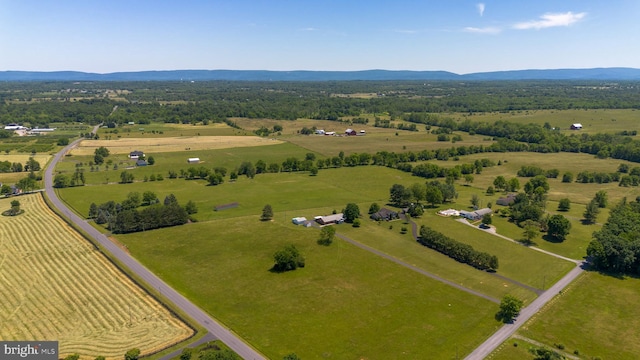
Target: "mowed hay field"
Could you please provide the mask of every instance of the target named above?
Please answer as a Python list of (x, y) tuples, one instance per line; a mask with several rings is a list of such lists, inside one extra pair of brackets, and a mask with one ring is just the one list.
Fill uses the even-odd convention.
[(184, 137), (146, 138), (125, 138), (114, 140), (86, 140), (81, 142), (77, 148), (71, 151), (71, 155), (93, 155), (95, 150), (102, 146), (108, 148), (111, 154), (127, 154), (135, 150), (141, 150), (147, 153), (187, 151), (192, 150), (204, 150), (259, 146), (280, 144), (280, 141), (267, 138), (263, 138), (255, 136), (186, 136)]
[(121, 359), (125, 352), (137, 346), (144, 354), (155, 352), (189, 337), (194, 332), (122, 273), (90, 244), (54, 214), (46, 205), (40, 194), (0, 200), (0, 210), (10, 209), (10, 200), (19, 200), (24, 213), (15, 217), (0, 216), (0, 340), (59, 340), (60, 358), (76, 352), (86, 359), (92, 359), (99, 355), (112, 359)]

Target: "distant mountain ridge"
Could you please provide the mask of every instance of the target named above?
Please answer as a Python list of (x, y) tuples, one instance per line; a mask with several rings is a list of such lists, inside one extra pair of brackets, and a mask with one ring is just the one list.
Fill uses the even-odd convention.
[(497, 80), (640, 80), (640, 69), (632, 68), (593, 68), (591, 69), (573, 69), (523, 70), (484, 72), (465, 74), (460, 74), (444, 71), (373, 70), (351, 71), (304, 71), (232, 70), (182, 70), (119, 72), (101, 74), (72, 71), (39, 72), (33, 71), (0, 71), (0, 81), (156, 81), (207, 81), (214, 80), (237, 81), (350, 81), (361, 80), (365, 81), (404, 80), (461, 80), (465, 81), (478, 80), (492, 81)]

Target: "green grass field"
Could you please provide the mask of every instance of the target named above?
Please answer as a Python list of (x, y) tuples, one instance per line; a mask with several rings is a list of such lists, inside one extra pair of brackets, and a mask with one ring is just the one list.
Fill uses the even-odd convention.
[[(402, 220), (378, 223), (371, 220), (363, 219), (361, 228), (354, 228), (347, 224), (341, 225), (336, 228), (339, 233), (359, 242), (389, 254), (405, 262), (466, 287), (481, 292), (498, 299), (507, 294), (511, 294), (527, 302), (531, 301), (537, 296), (534, 292), (494, 276), (487, 272), (474, 269), (465, 264), (460, 263), (446, 256), (419, 244), (411, 235), (410, 226), (405, 224)], [(405, 234), (401, 234), (402, 227), (406, 227), (409, 231)], [(360, 209), (367, 208), (368, 204), (360, 204)]]
[[(157, 231), (119, 236), (135, 256), (174, 287), (235, 331), (269, 357), (279, 358), (293, 351), (303, 358), (418, 358), (428, 354), (434, 358), (452, 358), (457, 352), (464, 354), (469, 352), (500, 325), (492, 318), (497, 309), (496, 304), (464, 293), (340, 241), (328, 247), (315, 244), (319, 234), (318, 229), (297, 227), (287, 222), (260, 222), (257, 215), (194, 224)], [(295, 244), (306, 257), (306, 267), (292, 272), (279, 274), (268, 271), (273, 264), (272, 254), (286, 244)]]
[(415, 220), (418, 225), (424, 224), (456, 240), (473, 246), (476, 250), (489, 253), (498, 257), (499, 261), (499, 267), (497, 273), (509, 278), (539, 289), (546, 288), (558, 280), (576, 265), (571, 262), (550, 256), (498, 237), (476, 228), (465, 225), (452, 218), (445, 218), (428, 212), (427, 215)]
[(527, 323), (518, 333), (552, 347), (554, 343), (564, 344), (569, 353), (577, 349), (583, 358), (590, 359), (596, 357), (604, 359), (636, 359), (640, 351), (640, 334), (637, 330), (640, 326), (640, 311), (637, 305), (640, 300), (640, 278), (617, 278), (593, 272), (587, 272)]
[[(578, 134), (583, 132), (592, 133), (618, 132), (625, 130), (637, 130), (637, 123), (640, 118), (640, 112), (634, 109), (594, 109), (590, 110), (527, 110), (501, 113), (457, 114), (452, 117), (459, 119), (469, 119), (473, 121), (494, 122), (498, 120), (525, 123), (533, 123), (541, 125), (547, 122), (553, 127), (559, 127), (563, 133), (570, 134)], [(572, 123), (580, 123), (584, 126), (582, 130), (578, 131), (570, 130), (569, 128)]]

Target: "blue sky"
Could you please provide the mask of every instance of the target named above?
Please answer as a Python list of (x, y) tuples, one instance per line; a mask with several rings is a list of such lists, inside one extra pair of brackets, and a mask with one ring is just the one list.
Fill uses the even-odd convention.
[(43, 71), (72, 70), (102, 73), (124, 71), (190, 69), (291, 70), (354, 70), (377, 69), (404, 70), (444, 70), (459, 73), (523, 69), (614, 67), (640, 67), (640, 0), (532, 0), (492, 1), (440, 0), (436, 1), (384, 0), (357, 1), (345, 0), (216, 0), (205, 1), (123, 0), (0, 0), (0, 70), (20, 70)]

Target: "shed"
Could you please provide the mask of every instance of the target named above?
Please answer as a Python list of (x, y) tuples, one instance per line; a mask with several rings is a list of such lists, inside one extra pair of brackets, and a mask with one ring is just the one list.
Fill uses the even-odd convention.
[(307, 221), (308, 220), (304, 217), (295, 217), (293, 218), (292, 219), (292, 223), (296, 225), (300, 225), (306, 223)]
[(136, 166), (147, 166), (148, 164), (145, 160), (139, 159), (136, 162)]
[(321, 135), (325, 135), (325, 130), (321, 129), (317, 129), (315, 132), (315, 134)]
[(570, 126), (571, 131), (572, 130), (579, 130), (583, 128), (583, 125), (580, 123), (575, 123)]
[(460, 211), (453, 209), (449, 209), (445, 210), (442, 210), (438, 212), (439, 215), (446, 216), (461, 216)]
[(188, 160), (187, 160), (189, 164), (196, 164), (200, 162), (200, 159), (198, 158), (188, 158)]
[(354, 130), (349, 128), (345, 130), (345, 134), (349, 136), (353, 136), (357, 135), (357, 132)]
[(518, 194), (512, 193), (510, 194), (509, 194), (505, 197), (500, 197), (496, 202), (496, 204), (500, 205), (507, 206), (513, 203), (514, 202), (517, 195)]

